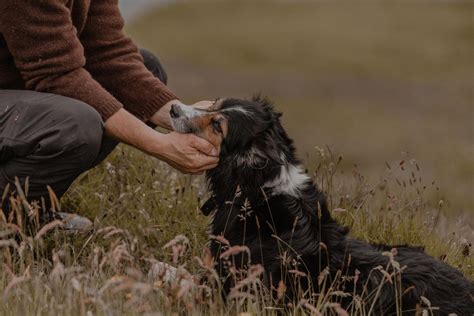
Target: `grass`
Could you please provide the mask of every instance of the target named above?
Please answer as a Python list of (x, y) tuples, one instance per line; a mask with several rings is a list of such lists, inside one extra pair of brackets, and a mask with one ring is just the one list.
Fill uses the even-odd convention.
[[(90, 234), (69, 235), (54, 227), (47, 227), (30, 235), (22, 233), (20, 227), (0, 221), (0, 291), (1, 297), (0, 315), (58, 314), (63, 315), (101, 315), (157, 313), (161, 315), (192, 314), (223, 314), (238, 315), (242, 313), (274, 315), (281, 305), (271, 297), (258, 281), (259, 267), (253, 267), (240, 278), (246, 285), (235, 291), (228, 304), (224, 304), (218, 292), (219, 287), (206, 248), (208, 219), (198, 211), (200, 197), (206, 194), (202, 177), (181, 176), (163, 164), (127, 147), (120, 147), (103, 165), (84, 175), (77, 181), (61, 205), (63, 210), (74, 210), (95, 218), (94, 229)], [(419, 180), (419, 169), (413, 160), (387, 166), (380, 183), (368, 183), (358, 170), (354, 169), (348, 182), (340, 167), (339, 155), (320, 149), (314, 153), (317, 164), (309, 166), (310, 172), (328, 196), (333, 215), (350, 227), (353, 236), (372, 242), (406, 243), (426, 246), (426, 252), (462, 270), (467, 277), (474, 278), (474, 259), (468, 246), (453, 233), (448, 234), (439, 220), (440, 201), (427, 198), (436, 187)], [(345, 315), (336, 303), (344, 292), (337, 284), (327, 293), (301, 296), (300, 304), (287, 309), (292, 315), (301, 315), (310, 312), (332, 315)], [(178, 268), (178, 280), (169, 283), (161, 272), (161, 260)], [(354, 298), (351, 315), (368, 315), (369, 308), (362, 298)], [(17, 201), (18, 212), (35, 209)], [(205, 276), (211, 281), (202, 285), (198, 282)]]
[[(426, 252), (458, 268), (470, 279), (474, 279), (474, 258), (467, 240), (472, 238), (473, 195), (472, 96), (471, 85), (473, 66), (470, 56), (472, 41), (471, 4), (461, 2), (391, 1), (387, 2), (235, 1), (192, 1), (170, 5), (153, 12), (129, 27), (126, 31), (143, 46), (157, 53), (167, 67), (172, 87), (185, 101), (222, 96), (248, 96), (258, 91), (270, 96), (284, 113), (284, 123), (296, 143), (310, 173), (328, 197), (333, 215), (351, 228), (351, 235), (365, 241), (426, 246)], [(162, 163), (126, 146), (120, 146), (105, 163), (80, 177), (61, 202), (61, 209), (94, 218), (94, 229), (90, 234), (70, 235), (53, 226), (26, 235), (23, 227), (5, 223), (0, 216), (0, 315), (114, 315), (118, 314), (177, 315), (183, 314), (276, 315), (280, 306), (258, 282), (258, 266), (243, 272), (242, 280), (248, 282), (225, 305), (218, 293), (219, 287), (206, 250), (208, 219), (199, 213), (199, 204), (208, 195), (203, 178), (180, 175)], [(336, 284), (329, 292), (301, 295), (299, 303), (286, 311), (294, 315), (312, 314), (345, 315), (337, 304), (345, 291)], [(349, 312), (354, 315), (368, 315), (370, 309), (361, 298), (355, 298)], [(166, 282), (160, 261), (179, 267), (176, 281)], [(34, 211), (36, 207), (17, 201), (18, 213)], [(198, 283), (203, 276), (210, 281), (206, 284)], [(419, 306), (429, 313), (428, 303)], [(341, 161), (337, 152), (345, 153)]]

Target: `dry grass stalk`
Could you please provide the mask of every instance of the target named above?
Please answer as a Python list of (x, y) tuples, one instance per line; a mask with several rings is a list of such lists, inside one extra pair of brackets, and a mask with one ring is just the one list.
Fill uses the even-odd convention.
[(43, 226), (34, 237), (35, 240), (39, 240), (50, 231), (58, 227), (63, 227), (64, 225), (65, 224), (61, 221), (59, 220), (55, 220)]

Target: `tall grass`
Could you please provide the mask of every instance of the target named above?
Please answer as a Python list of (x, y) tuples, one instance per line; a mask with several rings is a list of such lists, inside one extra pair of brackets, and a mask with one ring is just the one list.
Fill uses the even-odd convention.
[[(180, 175), (163, 164), (129, 148), (120, 147), (105, 163), (79, 179), (62, 202), (61, 209), (78, 212), (94, 219), (94, 230), (88, 233), (71, 235), (60, 229), (61, 223), (55, 222), (31, 231), (17, 218), (34, 217), (39, 206), (27, 203), (21, 196), (11, 201), (17, 217), (9, 220), (0, 216), (0, 314), (11, 315), (53, 314), (64, 315), (106, 315), (127, 314), (172, 315), (187, 314), (276, 315), (286, 307), (286, 312), (297, 315), (310, 313), (316, 315), (371, 315), (371, 305), (365, 299), (378, 293), (369, 293), (359, 296), (344, 292), (342, 284), (355, 279), (358, 275), (345, 275), (343, 270), (337, 279), (331, 281), (323, 270), (318, 282), (333, 282), (325, 293), (300, 292), (297, 304), (283, 307), (281, 299), (286, 291), (281, 284), (273, 297), (261, 283), (259, 277), (264, 272), (260, 266), (251, 266), (244, 270), (230, 269), (237, 285), (232, 289), (228, 301), (224, 302), (220, 293), (221, 284), (213, 267), (212, 259), (206, 247), (208, 218), (200, 214), (198, 206), (207, 193), (203, 178)], [(354, 168), (350, 182), (338, 169), (342, 158), (327, 149), (317, 149), (314, 158), (319, 162), (309, 171), (327, 195), (332, 212), (341, 222), (351, 227), (353, 236), (372, 242), (403, 243), (426, 246), (427, 252), (462, 270), (470, 278), (474, 277), (473, 259), (470, 246), (455, 234), (463, 229), (458, 226), (452, 231), (440, 226), (440, 209), (444, 202), (426, 198), (437, 187), (420, 179), (418, 162), (406, 158), (387, 166), (378, 183), (370, 183)], [(379, 267), (376, 272), (385, 283), (392, 282), (392, 286), (399, 286), (398, 279), (403, 270), (393, 258), (393, 253), (385, 253), (392, 259), (388, 267)], [(346, 312), (339, 304), (342, 297), (351, 297), (353, 303)], [(232, 247), (225, 254), (232, 262), (232, 256), (247, 249)], [(427, 299), (419, 308), (419, 312), (432, 310)], [(301, 271), (292, 271), (299, 278), (307, 277)]]

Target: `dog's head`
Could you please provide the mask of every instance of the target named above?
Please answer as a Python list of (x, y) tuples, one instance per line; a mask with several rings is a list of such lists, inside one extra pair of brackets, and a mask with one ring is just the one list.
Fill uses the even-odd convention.
[(170, 112), (172, 123), (174, 130), (183, 133), (193, 133), (209, 141), (220, 150), (221, 159), (228, 157), (235, 158), (237, 164), (248, 167), (261, 168), (270, 162), (282, 163), (285, 158), (284, 148), (280, 148), (282, 143), (291, 146), (291, 142), (288, 138), (280, 123), (280, 113), (276, 112), (269, 101), (258, 96), (250, 100), (228, 98), (219, 100), (209, 109), (203, 110), (180, 104), (173, 105)]

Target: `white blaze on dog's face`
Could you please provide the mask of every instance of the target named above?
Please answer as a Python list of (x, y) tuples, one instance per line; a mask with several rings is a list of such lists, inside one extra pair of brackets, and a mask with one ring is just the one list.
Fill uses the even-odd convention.
[(205, 110), (182, 104), (173, 104), (170, 111), (171, 122), (174, 130), (181, 133), (192, 133), (207, 140), (219, 149), (223, 140), (226, 136), (228, 131), (228, 121), (225, 116), (222, 115), (213, 107), (209, 109)]

